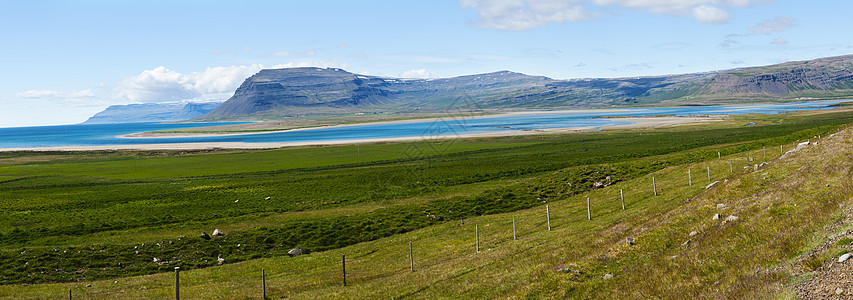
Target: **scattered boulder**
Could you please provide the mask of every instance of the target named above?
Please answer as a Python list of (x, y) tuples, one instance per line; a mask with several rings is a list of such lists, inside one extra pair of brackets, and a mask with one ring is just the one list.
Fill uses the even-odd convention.
[(634, 245), (635, 243), (634, 239), (633, 237), (630, 237), (626, 238), (626, 243), (629, 245)]
[(691, 240), (690, 239), (686, 240), (683, 244), (682, 242), (682, 246), (686, 247), (687, 246), (691, 243)]
[(698, 232), (696, 231), (691, 231), (689, 235), (691, 237), (698, 235)]
[(199, 236), (202, 238), (206, 240), (210, 240), (212, 238), (205, 232), (201, 232), (203, 233)]
[(706, 186), (706, 189), (709, 189), (721, 181), (715, 181), (711, 183)]
[(154, 263), (159, 263), (160, 261), (160, 259), (156, 257), (154, 257), (153, 260)]
[(269, 196), (265, 198), (265, 200), (269, 200), (272, 198)]
[(712, 220), (717, 220), (723, 217), (722, 216), (721, 214), (714, 214), (714, 217), (713, 215)]
[(851, 257), (851, 254), (849, 253), (847, 253), (842, 255), (838, 258), (838, 262), (841, 263), (845, 262), (847, 260)]
[(221, 257), (221, 253), (219, 256), (218, 254), (217, 262), (218, 260), (218, 265), (220, 265), (224, 263), (225, 259)]
[(739, 219), (737, 216), (735, 216), (731, 215), (727, 217), (726, 216), (725, 221), (730, 222), (735, 221)]
[(225, 234), (221, 231), (219, 229), (215, 229), (212, 234), (214, 236), (224, 236)]
[(308, 251), (303, 249), (297, 248), (295, 248), (288, 251), (287, 254), (292, 257), (295, 256), (303, 255), (308, 254)]
[(720, 210), (722, 210), (728, 208), (728, 206), (726, 204), (720, 203), (716, 205), (716, 208)]
[(613, 278), (613, 275), (608, 273), (609, 274), (605, 274), (603, 277), (603, 279), (608, 280)]

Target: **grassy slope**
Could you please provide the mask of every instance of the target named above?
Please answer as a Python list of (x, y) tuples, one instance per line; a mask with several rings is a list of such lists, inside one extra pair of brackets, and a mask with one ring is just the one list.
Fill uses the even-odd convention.
[[(777, 285), (790, 282), (793, 265), (781, 268), (807, 250), (812, 234), (836, 218), (839, 204), (851, 204), (850, 164), (853, 132), (847, 131), (780, 160), (776, 151), (766, 160), (772, 163), (756, 172), (744, 167), (745, 159), (741, 154), (701, 163), (671, 167), (637, 179), (550, 203), (552, 231), (547, 231), (543, 206), (507, 214), (491, 215), (437, 225), (400, 235), (306, 256), (268, 258), (182, 273), (182, 296), (192, 298), (259, 298), (259, 273), (262, 268), (267, 272), (268, 294), (274, 298), (364, 298), (368, 297), (463, 298), (508, 297), (638, 298), (661, 297), (764, 298), (782, 290)], [(171, 296), (171, 274), (154, 275), (92, 282), (92, 287), (84, 287), (85, 283), (0, 286), (0, 295), (40, 298), (61, 297), (70, 287), (79, 297), (166, 298)], [(700, 170), (711, 167), (713, 180), (726, 181), (706, 191), (704, 176), (696, 176), (694, 186), (687, 186), (685, 169)], [(340, 255), (348, 256), (348, 287), (340, 286)], [(473, 224), (480, 226), (482, 253), (474, 253)], [(416, 272), (408, 272), (407, 247), (413, 240)], [(740, 217), (737, 221), (724, 223), (710, 219), (716, 212)], [(586, 196), (592, 198), (593, 220), (586, 220)], [(625, 190), (627, 210), (622, 211), (618, 200), (619, 189)], [(653, 196), (650, 187), (652, 175), (656, 178), (660, 196)], [(512, 215), (517, 219), (518, 240), (512, 240)], [(583, 273), (553, 271), (560, 264)], [(633, 247), (621, 243), (627, 237), (634, 237), (637, 242)], [(738, 167), (734, 173), (729, 173), (728, 160), (734, 160)], [(762, 150), (753, 150), (750, 156), (763, 158)], [(600, 279), (606, 273), (615, 274), (613, 281)], [(725, 203), (729, 208), (717, 210), (716, 203)], [(700, 234), (691, 238), (688, 233), (695, 230)]]
[[(363, 290), (356, 288), (352, 288), (366, 294), (354, 294), (358, 295), (366, 295), (377, 292), (384, 296), (410, 292), (418, 289), (427, 288), (416, 295), (451, 296), (457, 294), (469, 296), (491, 296), (511, 294), (516, 293), (538, 295), (551, 289), (547, 283), (543, 283), (542, 278), (550, 273), (537, 268), (535, 273), (528, 267), (533, 266), (543, 267), (552, 262), (555, 257), (561, 257), (566, 252), (572, 254), (574, 258), (570, 260), (562, 259), (556, 261), (563, 263), (573, 261), (577, 261), (596, 252), (600, 252), (602, 247), (621, 239), (625, 233), (634, 230), (676, 208), (681, 202), (665, 201), (661, 202), (653, 197), (642, 197), (633, 202), (629, 200), (629, 207), (641, 207), (641, 210), (620, 212), (611, 206), (609, 213), (605, 213), (601, 218), (597, 217), (592, 223), (580, 225), (560, 225), (560, 221), (575, 224), (585, 218), (584, 211), (583, 199), (578, 199), (566, 201), (559, 201), (553, 205), (552, 223), (556, 231), (564, 230), (559, 239), (549, 242), (547, 236), (542, 236), (543, 240), (537, 240), (535, 244), (528, 244), (527, 237), (522, 240), (528, 248), (521, 256), (525, 257), (517, 263), (513, 262), (527, 271), (521, 272), (521, 278), (513, 279), (503, 275), (519, 275), (518, 271), (501, 271), (501, 268), (507, 268), (506, 260), (497, 259), (503, 255), (513, 254), (518, 248), (508, 247), (504, 249), (497, 245), (511, 245), (506, 241), (499, 241), (501, 237), (506, 237), (509, 224), (505, 215), (499, 215), (486, 217), (479, 222), (484, 222), (482, 227), (483, 237), (485, 248), (494, 246), (492, 251), (505, 251), (503, 252), (493, 252), (487, 251), (478, 258), (461, 255), (469, 251), (469, 247), (461, 247), (465, 240), (471, 240), (465, 235), (470, 235), (470, 220), (464, 225), (460, 226), (454, 223), (446, 223), (421, 230), (416, 232), (433, 232), (431, 240), (417, 241), (416, 244), (433, 245), (442, 245), (442, 251), (434, 252), (424, 251), (425, 261), (432, 261), (443, 276), (449, 276), (430, 285), (423, 285), (424, 282), (432, 282), (420, 280), (422, 285), (409, 286), (398, 282), (399, 288), (379, 287), (375, 285), (365, 285)], [(393, 260), (391, 257), (399, 256), (399, 253), (387, 253), (386, 249), (401, 248), (400, 239), (406, 240), (406, 236), (396, 236), (375, 242), (380, 244), (365, 243), (345, 248), (355, 261), (350, 263), (352, 269), (351, 280), (358, 282), (360, 277), (358, 272), (360, 257), (364, 258), (360, 261), (375, 260), (387, 262)], [(334, 271), (330, 275), (327, 271), (336, 269), (336, 266), (304, 265), (297, 264), (285, 269), (289, 270), (300, 269), (304, 270), (309, 274), (316, 274), (317, 278), (313, 279), (320, 284), (303, 296), (311, 296), (334, 295), (336, 289), (329, 290), (325, 288), (318, 290), (316, 289), (325, 285), (330, 285), (334, 283), (324, 283), (328, 277), (334, 278)], [(381, 278), (388, 276), (395, 278), (402, 276), (408, 279), (413, 274), (398, 274), (399, 266), (370, 263), (363, 265), (365, 271), (364, 280), (370, 282), (369, 278)], [(519, 229), (522, 234), (540, 235), (533, 231), (533, 227), (542, 228), (545, 220), (541, 220), (541, 211), (533, 211), (519, 212)], [(670, 168), (657, 175), (665, 198), (669, 192), (668, 189), (672, 188), (674, 200), (686, 196), (690, 196), (702, 190), (693, 185), (693, 190), (684, 190), (666, 186), (666, 180), (667, 176), (679, 177), (676, 170)], [(247, 271), (267, 262), (282, 263), (286, 265), (297, 260), (261, 259), (247, 265), (241, 263), (199, 271), (202, 275), (207, 270), (211, 273), (223, 272), (229, 268), (247, 268), (243, 271)], [(480, 280), (468, 274), (483, 274), (484, 272), (506, 284), (500, 284), (511, 288), (496, 288), (491, 286), (484, 288), (481, 283), (475, 282)], [(636, 189), (640, 186), (647, 185), (647, 176), (633, 181), (617, 184), (627, 190)], [(325, 257), (329, 260), (334, 261), (334, 257), (343, 250), (333, 250), (312, 255), (305, 258), (314, 261), (309, 257)], [(471, 260), (481, 261), (484, 265), (475, 271), (469, 271), (465, 265)], [(611, 193), (608, 198), (613, 199), (614, 187), (593, 192), (593, 199), (599, 199), (603, 197), (600, 193), (607, 191)], [(297, 291), (301, 289), (291, 286), (276, 287), (277, 291)], [(596, 262), (585, 262), (582, 268), (596, 268)], [(618, 234), (609, 233), (608, 228), (613, 228), (614, 223), (622, 227), (617, 227)], [(559, 212), (564, 210), (573, 212), (563, 220)], [(8, 291), (13, 295), (24, 295), (12, 286)], [(443, 294), (433, 290), (438, 289), (444, 291), (443, 285), (448, 285), (447, 290), (452, 294)], [(727, 169), (727, 164), (724, 160), (722, 167), (714, 166), (715, 174), (721, 169)], [(336, 208), (345, 214), (352, 213), (348, 208)], [(145, 278), (160, 278), (167, 275), (153, 275), (139, 280), (145, 281)], [(466, 284), (476, 288), (471, 290), (457, 291), (459, 288), (466, 289)], [(532, 278), (537, 278), (538, 284), (528, 285)], [(295, 280), (294, 284), (301, 286), (306, 283), (301, 280)], [(425, 278), (434, 278), (435, 273), (421, 275)], [(275, 274), (275, 267), (270, 266), (268, 274)], [(448, 263), (456, 266), (448, 270), (444, 269)], [(596, 241), (595, 243), (575, 243), (579, 241)], [(275, 286), (271, 276), (269, 284), (271, 288)], [(593, 272), (589, 269), (585, 276), (589, 277)], [(527, 253), (539, 253), (529, 258)], [(583, 284), (578, 286), (581, 291), (585, 289)], [(518, 290), (514, 289), (527, 285), (525, 289)], [(210, 289), (210, 287), (199, 286), (198, 288)], [(448, 241), (441, 241), (442, 238), (448, 238)], [(281, 278), (286, 281), (294, 278)], [(459, 258), (467, 261), (460, 263)], [(494, 253), (499, 256), (488, 256)], [(382, 279), (376, 284), (381, 285)], [(374, 273), (381, 270), (386, 270), (379, 273)], [(132, 231), (124, 234), (131, 235)], [(353, 249), (367, 249), (367, 250), (352, 250)], [(538, 222), (532, 220), (540, 218)], [(496, 240), (490, 244), (489, 240)], [(496, 258), (498, 261), (489, 261)], [(488, 219), (493, 223), (487, 223)], [(600, 235), (596, 240), (596, 234)], [(644, 243), (638, 243), (639, 247)], [(405, 261), (401, 264), (405, 267)], [(563, 287), (565, 283), (558, 285)], [(157, 296), (155, 293), (149, 296)], [(356, 254), (360, 251), (363, 254)], [(666, 172), (676, 172), (671, 174)], [(503, 221), (498, 221), (501, 217)], [(552, 235), (549, 239), (554, 239)], [(210, 291), (215, 292), (215, 288)], [(569, 276), (573, 278), (578, 276)], [(469, 278), (462, 281), (463, 278)], [(488, 233), (493, 230), (492, 234)]]

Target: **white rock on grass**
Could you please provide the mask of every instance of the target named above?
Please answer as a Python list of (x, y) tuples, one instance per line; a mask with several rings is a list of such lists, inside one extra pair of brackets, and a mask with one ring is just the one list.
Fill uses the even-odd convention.
[(735, 221), (739, 219), (737, 216), (735, 216), (731, 215), (727, 217), (726, 216), (725, 221), (730, 222)]
[(714, 214), (714, 217), (713, 215), (712, 220), (717, 220), (723, 217), (722, 216), (721, 214)]
[(605, 274), (603, 277), (603, 279), (608, 280), (613, 278), (613, 275), (608, 273), (609, 274)]
[(221, 231), (219, 229), (215, 229), (212, 234), (214, 236), (224, 236), (225, 234)]
[(723, 203), (720, 203), (716, 205), (716, 208), (721, 210), (724, 209), (728, 208), (728, 206), (727, 205)]
[(841, 263), (845, 262), (847, 260), (851, 257), (851, 254), (849, 253), (847, 253), (842, 255), (838, 258), (838, 262)]
[(691, 232), (690, 232), (689, 236), (692, 237), (698, 235), (698, 232), (697, 231), (693, 231)]

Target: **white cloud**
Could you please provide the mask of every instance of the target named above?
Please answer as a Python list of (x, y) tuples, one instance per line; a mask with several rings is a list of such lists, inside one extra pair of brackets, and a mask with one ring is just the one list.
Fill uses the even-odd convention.
[(796, 19), (791, 17), (783, 16), (778, 16), (770, 20), (766, 20), (751, 27), (749, 29), (752, 33), (759, 34), (767, 34), (784, 31), (796, 25)]
[(84, 90), (74, 91), (64, 91), (42, 90), (30, 90), (23, 92), (15, 94), (13, 98), (41, 99), (68, 100), (74, 99), (89, 98), (94, 98), (95, 94), (89, 89)]
[(729, 12), (723, 10), (713, 6), (709, 5), (700, 5), (692, 9), (692, 16), (698, 21), (702, 23), (721, 24), (727, 22), (731, 15)]
[(136, 102), (165, 102), (195, 99), (207, 94), (211, 94), (231, 92), (236, 89), (243, 80), (262, 69), (261, 65), (256, 64), (247, 66), (211, 67), (201, 72), (195, 72), (188, 74), (184, 74), (170, 70), (163, 66), (150, 70), (146, 70), (137, 76), (126, 78), (118, 83), (116, 89), (118, 96)]
[(460, 4), (464, 8), (472, 9), (477, 11), (480, 19), (473, 24), (482, 27), (504, 30), (516, 31), (542, 27), (550, 23), (580, 22), (590, 19), (592, 13), (585, 10), (583, 6), (578, 4), (578, 0), (567, 0), (563, 1), (557, 0), (460, 0)]
[(543, 27), (551, 23), (577, 22), (590, 20), (598, 16), (596, 11), (613, 8), (635, 10), (658, 15), (669, 15), (681, 17), (690, 17), (701, 23), (719, 24), (727, 22), (731, 16), (729, 9), (754, 5), (775, 3), (775, 0), (460, 0), (460, 6), (477, 11), (479, 19), (472, 24), (477, 26), (502, 30), (522, 30)]
[(728, 47), (739, 44), (740, 43), (735, 40), (731, 39), (726, 39), (719, 44), (720, 47)]
[(777, 45), (784, 45), (789, 43), (786, 39), (782, 38), (776, 38), (770, 42), (770, 44)]
[[(223, 98), (234, 92), (244, 80), (266, 67), (260, 64), (228, 66), (209, 67), (202, 71), (185, 74), (174, 71), (162, 66), (141, 72), (139, 75), (123, 79), (116, 84), (115, 91), (120, 98), (129, 100), (133, 102), (165, 102), (219, 98)], [(308, 62), (291, 62), (272, 66), (271, 68), (311, 67), (325, 67), (348, 68), (348, 64), (335, 61), (318, 61)]]
[(413, 70), (408, 70), (401, 73), (399, 77), (404, 78), (415, 78), (422, 79), (434, 78), (438, 77), (434, 74), (430, 72), (425, 69), (417, 69)]

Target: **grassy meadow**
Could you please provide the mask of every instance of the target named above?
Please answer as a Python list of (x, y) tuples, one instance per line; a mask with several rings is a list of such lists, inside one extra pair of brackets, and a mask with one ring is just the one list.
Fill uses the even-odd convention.
[[(850, 173), (846, 152), (816, 151), (829, 147), (821, 143), (780, 160), (779, 146), (791, 151), (795, 143), (834, 132), (853, 121), (853, 112), (843, 111), (737, 116), (726, 122), (664, 129), (566, 134), (258, 150), (77, 152), (0, 152), (0, 298), (54, 298), (66, 295), (69, 288), (82, 298), (171, 298), (172, 269), (182, 267), (182, 296), (193, 298), (260, 298), (260, 269), (267, 271), (267, 294), (273, 298), (489, 298), (494, 297), (549, 298), (750, 297), (789, 292), (778, 285), (794, 279), (795, 258), (808, 250), (812, 235), (837, 217), (838, 205), (849, 201), (850, 184), (842, 179)], [(849, 132), (827, 140), (838, 149), (850, 149)], [(340, 255), (347, 255), (348, 287), (341, 286)], [(290, 258), (284, 254), (293, 247), (311, 250), (312, 254)], [(715, 212), (740, 218), (725, 224), (710, 219)], [(205, 240), (198, 235), (218, 228), (228, 235)], [(481, 253), (475, 253), (474, 225), (480, 229)], [(409, 271), (408, 242), (414, 249), (415, 272)], [(550, 212), (551, 231), (546, 230), (545, 204)], [(771, 162), (755, 173), (752, 164)], [(802, 154), (823, 152), (824, 160)], [(619, 190), (624, 192), (626, 210), (622, 210)], [(587, 220), (587, 196), (591, 204), (591, 220)], [(624, 243), (626, 237), (636, 238), (634, 246)], [(518, 241), (512, 238), (514, 216)], [(688, 185), (687, 170), (691, 170), (693, 185)], [(613, 274), (614, 280), (602, 280), (603, 274)], [(658, 197), (651, 191), (654, 176)], [(721, 182), (706, 190), (711, 181)]]

